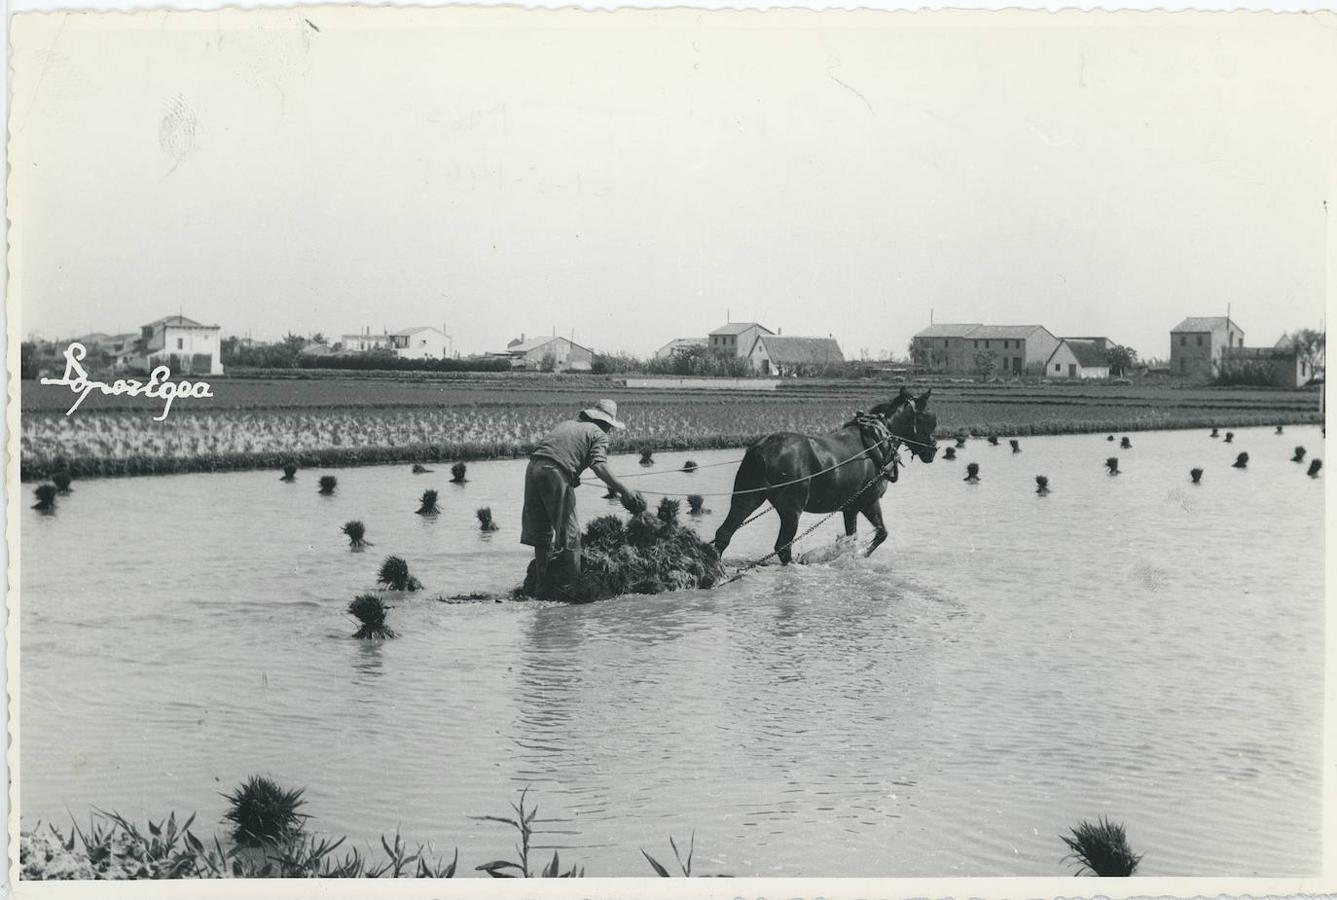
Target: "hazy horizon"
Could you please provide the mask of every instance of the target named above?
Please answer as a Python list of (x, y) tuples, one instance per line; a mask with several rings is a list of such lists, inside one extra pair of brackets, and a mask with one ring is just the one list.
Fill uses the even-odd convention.
[(601, 351), (647, 355), (673, 337), (702, 336), (726, 321), (756, 320), (788, 335), (834, 335), (848, 358), (904, 354), (911, 335), (933, 321), (1044, 325), (1057, 335), (1105, 335), (1151, 358), (1168, 356), (1169, 330), (1185, 317), (1232, 314), (1250, 345), (1272, 345), (1283, 332), (1321, 324), (1332, 254), (1326, 208), (1333, 181), (1333, 35), (1308, 17), (1261, 14), (775, 13), (672, 11), (600, 13), (463, 9), (311, 9), (15, 17), (11, 163), (12, 274), (22, 335), (120, 332), (177, 312), (238, 335), (339, 334), (443, 324), (461, 354), (501, 349), (516, 336), (557, 332)]

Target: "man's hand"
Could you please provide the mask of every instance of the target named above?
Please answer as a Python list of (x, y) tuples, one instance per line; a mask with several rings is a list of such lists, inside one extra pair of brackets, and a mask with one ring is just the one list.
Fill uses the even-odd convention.
[(637, 491), (624, 491), (621, 496), (621, 502), (623, 507), (629, 512), (634, 515), (638, 515), (647, 509), (647, 504), (642, 495)]

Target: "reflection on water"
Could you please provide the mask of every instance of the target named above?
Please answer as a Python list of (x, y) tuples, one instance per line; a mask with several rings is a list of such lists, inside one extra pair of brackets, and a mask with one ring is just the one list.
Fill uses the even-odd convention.
[[(393, 829), (476, 861), (508, 852), (513, 835), (468, 816), (499, 813), (526, 786), (546, 821), (540, 841), (600, 875), (650, 874), (638, 852), (696, 832), (698, 869), (742, 875), (1061, 875), (1059, 832), (1103, 813), (1125, 822), (1147, 874), (1310, 875), (1319, 867), (1323, 646), (1323, 487), (1288, 459), (1295, 442), (1322, 456), (1317, 428), (1292, 428), (1286, 437), (1242, 429), (1229, 448), (1200, 432), (1139, 435), (1135, 449), (1120, 451), (1120, 478), (1105, 476), (1103, 435), (1027, 440), (1023, 455), (971, 441), (956, 462), (911, 465), (883, 501), (892, 538), (869, 559), (831, 553), (829, 565), (764, 567), (717, 591), (618, 599), (588, 606), (436, 602), (438, 595), (504, 591), (519, 582), (530, 554), (517, 541), (523, 461), (473, 464), (468, 485), (441, 492), (439, 516), (415, 516), (417, 497), (447, 481), (398, 466), (341, 470), (336, 497), (317, 497), (313, 469), (288, 486), (266, 472), (81, 482), (52, 517), (25, 510), (22, 521), (22, 813), (25, 824), (96, 806), (134, 816), (196, 810), (207, 824), (223, 813), (217, 791), (256, 771), (307, 789), (312, 825), (368, 846)], [(346, 607), (389, 553), (405, 557), (426, 590), (391, 600), (396, 641), (356, 642)], [(731, 466), (674, 474), (686, 454), (663, 454), (660, 469), (638, 486), (705, 493), (729, 489)], [(729, 556), (737, 563), (769, 552), (777, 523), (766, 517), (737, 535)], [(150, 543), (124, 537), (140, 510), (171, 510), (170, 528), (145, 520)], [(339, 527), (361, 518), (375, 547), (351, 552)], [(706, 499), (715, 512), (690, 521), (708, 536), (728, 512), (722, 497)], [(578, 495), (585, 518), (610, 511), (593, 486)], [(838, 516), (804, 543), (815, 551), (841, 533)], [(482, 534), (473, 511), (490, 505), (502, 530)], [(702, 464), (737, 457), (738, 450), (690, 454)], [(979, 485), (961, 483), (966, 462), (982, 465)], [(1248, 471), (1229, 468), (1238, 451), (1251, 453)], [(1049, 477), (1051, 494), (1035, 495), (1034, 475)], [(621, 457), (614, 471), (637, 474), (634, 458)], [(1190, 466), (1206, 468), (1202, 485), (1189, 484)]]

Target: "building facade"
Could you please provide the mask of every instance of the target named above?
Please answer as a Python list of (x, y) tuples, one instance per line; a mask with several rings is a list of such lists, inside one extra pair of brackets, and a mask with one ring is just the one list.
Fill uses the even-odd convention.
[(451, 338), (443, 330), (430, 326), (416, 326), (389, 334), (389, 347), (399, 358), (416, 359), (443, 359), (452, 355)]
[[(922, 330), (912, 338), (911, 353), (915, 363), (933, 372), (964, 375), (979, 374), (1020, 375), (1030, 372), (1039, 374), (1060, 340), (1041, 325), (1001, 326), (969, 323), (965, 324), (936, 324)], [(983, 359), (989, 359), (987, 371), (980, 370)]]
[(161, 365), (168, 366), (173, 376), (188, 375), (222, 375), (220, 327), (215, 325), (205, 325), (181, 315), (162, 318), (141, 327), (139, 347), (144, 368), (149, 371)]
[(757, 337), (774, 333), (756, 322), (743, 322), (741, 323), (728, 323), (709, 333), (708, 346), (711, 351), (720, 355), (744, 358), (750, 353)]
[(1063, 338), (1045, 364), (1045, 375), (1049, 378), (1073, 378), (1077, 379), (1108, 378), (1110, 374), (1110, 369), (1106, 355), (1106, 348), (1110, 343), (1105, 339), (1093, 339)]
[(1261, 348), (1235, 347), (1225, 349), (1221, 362), (1223, 367), (1257, 366), (1267, 371), (1270, 377), (1270, 384), (1277, 387), (1294, 388), (1306, 385), (1316, 374), (1302, 354), (1292, 347), (1279, 347)]
[(1223, 353), (1230, 348), (1242, 348), (1244, 344), (1244, 331), (1226, 316), (1216, 317), (1191, 317), (1184, 320), (1170, 332), (1170, 367), (1172, 375), (1203, 379), (1213, 379), (1220, 370)]
[(341, 335), (339, 344), (337, 349), (346, 353), (364, 353), (379, 350), (384, 351), (390, 349), (391, 345), (390, 335), (386, 333), (374, 334), (367, 328), (362, 333)]
[(590, 371), (593, 363), (593, 351), (564, 337), (553, 336), (525, 339), (523, 335), (520, 339), (509, 342), (507, 352), (513, 368), (543, 372), (551, 366), (552, 371)]
[(705, 347), (709, 344), (706, 338), (675, 338), (654, 352), (654, 358), (659, 359), (670, 358), (692, 348)]

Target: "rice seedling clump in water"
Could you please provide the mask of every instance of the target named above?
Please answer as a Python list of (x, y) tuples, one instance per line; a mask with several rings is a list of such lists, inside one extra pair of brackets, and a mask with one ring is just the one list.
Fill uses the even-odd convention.
[(682, 471), (688, 473), (695, 472), (699, 465), (693, 460), (688, 459), (684, 464)]
[(360, 628), (353, 636), (359, 639), (385, 639), (396, 638), (396, 633), (386, 625), (386, 614), (390, 607), (374, 594), (362, 594), (349, 603), (348, 612), (360, 622)]
[(703, 507), (704, 499), (700, 494), (692, 494), (687, 497), (689, 509), (689, 515), (697, 516), (711, 512)]
[(1307, 473), (1309, 477), (1313, 478), (1317, 477), (1322, 467), (1322, 460), (1317, 458), (1312, 459)]
[(360, 548), (369, 545), (364, 539), (366, 529), (363, 523), (358, 520), (350, 520), (343, 525), (342, 529), (342, 533), (349, 537), (351, 547)]
[(492, 511), (490, 507), (481, 507), (475, 512), (480, 524), (480, 530), (484, 532), (494, 532), (498, 530), (498, 526), (494, 523)]
[(653, 448), (649, 447), (644, 447), (639, 451), (641, 456), (639, 465), (648, 466), (654, 465), (653, 454)]
[(1190, 470), (1191, 479), (1193, 484), (1199, 484), (1204, 470), (1198, 466)]
[(279, 843), (295, 836), (302, 830), (307, 816), (296, 811), (305, 801), (301, 799), (305, 789), (285, 790), (267, 777), (253, 775), (230, 794), (221, 794), (229, 801), (230, 807), (223, 818), (232, 824), (232, 836), (235, 842), (245, 847)]
[(283, 466), (284, 475), (279, 479), (284, 482), (291, 482), (295, 481), (295, 476), (298, 467), (295, 464), (289, 463)]
[(1302, 446), (1295, 447), (1293, 456), (1291, 461), (1299, 463), (1303, 462), (1307, 450)]
[(971, 483), (977, 483), (979, 480), (979, 464), (972, 462), (967, 464), (967, 475), (964, 481)]
[(71, 477), (68, 472), (61, 471), (51, 474), (52, 481), (56, 487), (59, 494), (68, 494), (72, 491), (70, 487), (71, 481)]
[(1243, 452), (1238, 455), (1236, 460), (1231, 466), (1235, 468), (1242, 469), (1247, 468), (1249, 457), (1248, 452)]
[(1119, 475), (1119, 461), (1117, 457), (1109, 457), (1105, 462), (1109, 475)]
[(1082, 822), (1071, 830), (1071, 835), (1060, 836), (1071, 852), (1065, 859), (1074, 859), (1078, 864), (1078, 873), (1087, 872), (1100, 877), (1125, 877), (1133, 875), (1142, 857), (1132, 852), (1127, 841), (1124, 827), (1103, 817), (1096, 823)]
[(38, 501), (32, 508), (42, 512), (49, 512), (55, 510), (55, 502), (58, 490), (54, 484), (41, 484), (35, 489), (34, 493)]
[(433, 470), (427, 468), (421, 464), (415, 463), (411, 470), (413, 474), (418, 474), (431, 473)]
[(462, 484), (466, 482), (466, 474), (467, 468), (465, 463), (461, 462), (457, 462), (451, 466), (451, 475), (452, 473), (451, 483)]
[(1043, 495), (1048, 494), (1049, 490), (1047, 477), (1043, 475), (1037, 475), (1035, 479), (1037, 486), (1037, 494)]
[(419, 515), (437, 515), (440, 511), (437, 501), (438, 499), (438, 491), (431, 489), (425, 490), (420, 500), (420, 505), (416, 512)]
[(337, 486), (337, 478), (334, 476), (326, 475), (319, 478), (319, 494), (328, 496), (333, 494)]
[(415, 591), (421, 589), (422, 585), (418, 580), (410, 575), (407, 562), (402, 558), (395, 556), (388, 556), (382, 564), (378, 574), (378, 582), (392, 590), (401, 591)]

